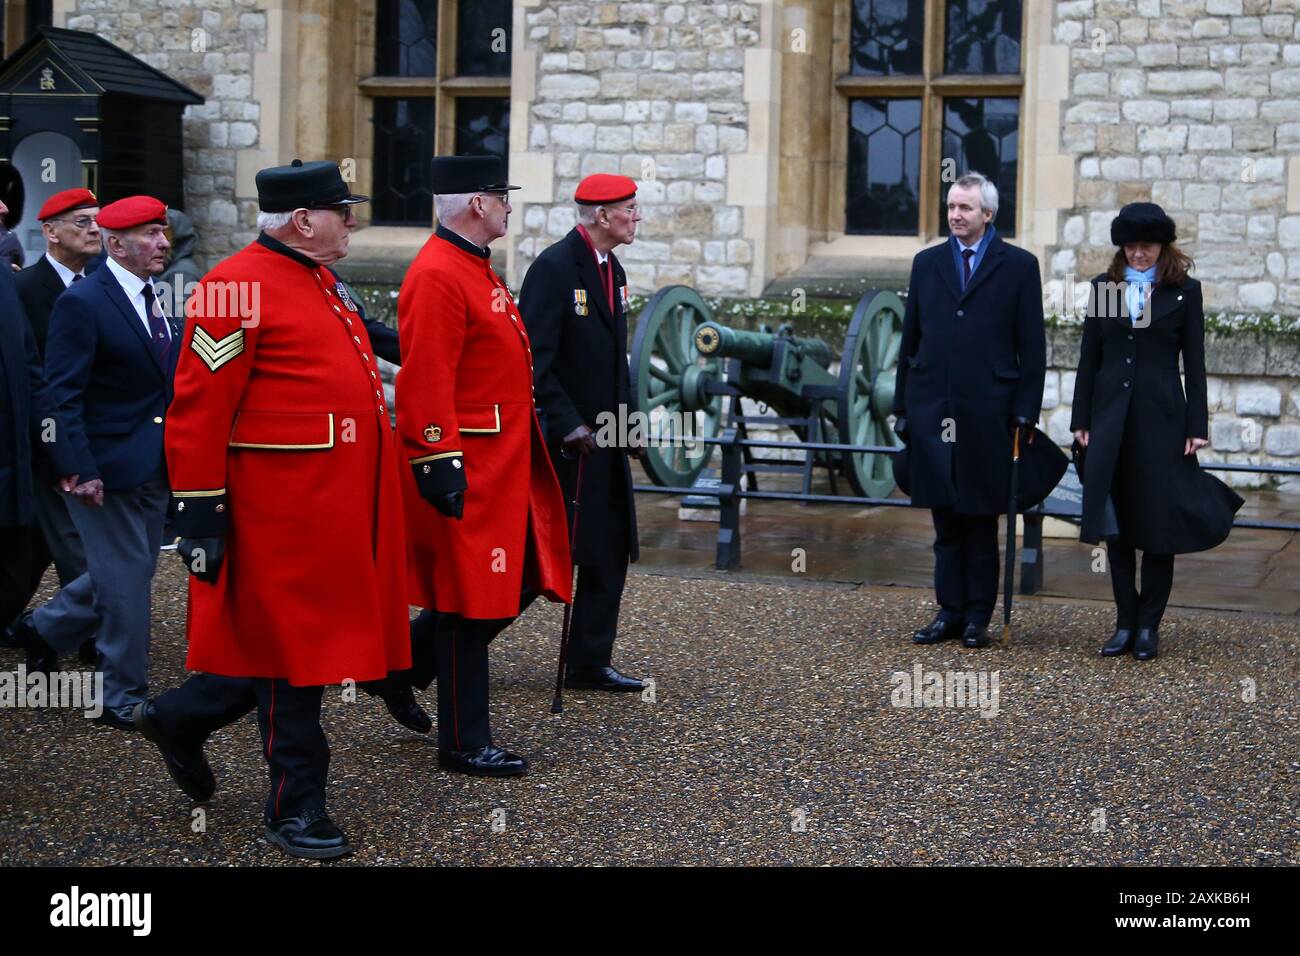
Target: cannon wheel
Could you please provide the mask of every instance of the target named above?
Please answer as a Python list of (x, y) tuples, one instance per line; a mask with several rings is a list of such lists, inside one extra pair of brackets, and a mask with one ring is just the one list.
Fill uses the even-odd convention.
[[(887, 420), (892, 413), (896, 372), (901, 347), (904, 306), (898, 294), (880, 290), (870, 290), (858, 301), (845, 343), (841, 364), (836, 418), (840, 441), (845, 444), (897, 447), (901, 444)], [(895, 487), (889, 454), (875, 453), (845, 453), (845, 472), (856, 494), (868, 497), (887, 497)]]
[(646, 304), (638, 317), (632, 345), (630, 367), (630, 389), (636, 409), (647, 415), (649, 448), (641, 460), (649, 477), (657, 486), (690, 486), (708, 463), (714, 446), (658, 445), (683, 434), (709, 438), (718, 436), (722, 419), (722, 395), (706, 395), (702, 389), (706, 379), (722, 380), (721, 360), (701, 356), (694, 345), (694, 333), (699, 324), (713, 319), (711, 310), (694, 289), (676, 284), (658, 291)]

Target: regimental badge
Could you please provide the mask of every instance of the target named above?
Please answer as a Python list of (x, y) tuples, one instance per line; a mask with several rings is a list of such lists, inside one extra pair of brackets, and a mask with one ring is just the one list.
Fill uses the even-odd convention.
[(574, 289), (574, 306), (575, 314), (579, 316), (589, 316), (588, 295), (587, 290), (583, 289)]
[(191, 348), (214, 374), (222, 366), (232, 360), (243, 352), (245, 343), (243, 327), (239, 328), (221, 339), (215, 339), (200, 326), (196, 326), (191, 342)]
[(619, 286), (619, 296), (622, 310), (625, 314), (630, 311), (630, 303), (627, 285)]
[(442, 433), (442, 429), (434, 424), (429, 424), (423, 431), (423, 435), (426, 441), (430, 443), (436, 443), (440, 441)]
[(346, 286), (341, 280), (336, 283), (336, 293), (345, 307), (354, 312), (359, 311), (351, 298)]

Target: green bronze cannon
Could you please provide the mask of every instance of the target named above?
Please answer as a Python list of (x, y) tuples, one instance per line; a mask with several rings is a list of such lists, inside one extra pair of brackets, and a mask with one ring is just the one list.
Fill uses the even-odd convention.
[[(857, 304), (840, 355), (822, 339), (796, 335), (791, 324), (754, 331), (731, 328), (714, 321), (710, 308), (692, 288), (672, 285), (653, 295), (639, 315), (631, 349), (631, 384), (633, 403), (648, 419), (650, 448), (642, 460), (652, 481), (659, 486), (689, 487), (706, 467), (713, 447), (691, 439), (718, 437), (724, 426), (724, 399), (727, 403), (727, 422), (743, 429), (760, 419), (791, 428), (801, 441), (896, 448), (900, 444), (887, 420), (892, 411), (895, 374), (901, 343), (903, 304), (895, 293), (871, 289)], [(855, 495), (886, 498), (894, 487), (888, 453), (823, 451), (810, 454), (802, 465), (763, 464), (750, 471), (803, 471), (805, 491), (809, 491), (814, 464), (847, 477)], [(750, 399), (776, 412), (775, 418), (742, 414), (740, 399)]]

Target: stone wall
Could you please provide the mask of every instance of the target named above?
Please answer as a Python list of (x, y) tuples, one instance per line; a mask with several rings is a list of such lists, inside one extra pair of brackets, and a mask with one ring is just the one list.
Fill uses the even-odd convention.
[[(199, 239), (199, 254), (210, 264), (243, 246), (253, 236), (249, 229), (256, 215), (255, 198), (236, 200), (236, 157), (239, 150), (258, 145), (261, 105), (252, 99), (253, 54), (267, 47), (267, 16), (258, 0), (67, 0), (56, 7), (55, 23), (69, 28), (94, 32), (206, 97), (204, 105), (188, 107), (184, 115), (186, 212), (192, 217)], [(60, 11), (67, 19), (60, 23)]]
[(1288, 204), (1288, 179), (1295, 180), (1300, 167), (1287, 157), (1300, 147), (1300, 0), (1065, 0), (1056, 3), (1055, 42), (1070, 47), (1071, 98), (1062, 104), (1062, 147), (1077, 157), (1076, 208), (1063, 214), (1060, 244), (1051, 259), (1049, 274), (1057, 278), (1073, 273), (1088, 277), (1102, 271), (1113, 252), (1108, 225), (1121, 204), (1138, 200), (1157, 201), (1177, 220), (1180, 241), (1196, 259), (1208, 309), (1231, 312), (1296, 314), (1300, 309), (1300, 216)]
[(572, 197), (579, 179), (593, 173), (619, 173), (637, 178), (645, 222), (637, 243), (618, 251), (634, 291), (645, 292), (681, 282), (720, 294), (748, 293), (755, 252), (753, 242), (742, 234), (743, 208), (727, 203), (728, 166), (733, 156), (747, 151), (750, 134), (748, 109), (744, 99), (745, 51), (759, 44), (759, 3), (600, 3), (587, 0), (541, 0), (525, 12), (526, 42), (537, 54), (536, 94), (526, 117), (513, 117), (512, 123), (527, 122), (527, 149), (549, 153), (554, 159), (553, 202), (529, 203), (524, 212), (524, 234), (516, 246), (518, 276), (539, 252), (574, 227)]
[[(1211, 447), (1198, 454), (1201, 460), (1248, 464), (1267, 464), (1289, 467), (1300, 466), (1300, 337), (1236, 332), (1229, 334), (1206, 334), (1207, 389)], [(1060, 328), (1048, 332), (1048, 363), (1041, 426), (1059, 445), (1068, 446), (1073, 438), (1069, 430), (1081, 334), (1078, 328)], [(1278, 487), (1300, 492), (1300, 478), (1244, 473), (1220, 473), (1224, 480), (1237, 487)]]

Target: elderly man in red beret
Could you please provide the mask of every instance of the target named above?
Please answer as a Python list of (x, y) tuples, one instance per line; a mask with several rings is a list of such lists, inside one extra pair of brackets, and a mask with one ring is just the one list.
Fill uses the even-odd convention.
[[(531, 345), (511, 294), (491, 266), (488, 244), (506, 234), (510, 207), (502, 162), (493, 156), (437, 157), (432, 164), (438, 226), (405, 275), (398, 302), (399, 332), (403, 364), (395, 382), (399, 438), (408, 467), (404, 476), (410, 601), (426, 609), (411, 627), (416, 651), (432, 642), (438, 682), (439, 761), (443, 767), (472, 775), (501, 777), (526, 773), (526, 759), (493, 744), (489, 721), (488, 645), (538, 594), (567, 603), (571, 588), (571, 567), (561, 492), (547, 454), (534, 406)], [(409, 677), (416, 686), (427, 687), (433, 670), (417, 668)]]
[(132, 708), (146, 696), (151, 612), (151, 584), (168, 501), (168, 485), (163, 450), (164, 421), (171, 394), (177, 350), (171, 325), (152, 283), (167, 264), (166, 207), (160, 200), (144, 195), (128, 197), (100, 209), (98, 221), (108, 256), (105, 265), (64, 291), (54, 306), (46, 342), (45, 369), (51, 391), (76, 444), (88, 447), (69, 510), (85, 547), (87, 571), (14, 628), (28, 652), (28, 670), (47, 670), (56, 665), (56, 653), (76, 647), (92, 625), (104, 680), (103, 712), (95, 720), (119, 729), (133, 730)]
[[(33, 331), (35, 344), (42, 363), (50, 316), (57, 300), (70, 285), (83, 280), (103, 247), (96, 218), (101, 208), (93, 192), (83, 187), (59, 192), (47, 199), (37, 214), (47, 246), (44, 255), (14, 277), (16, 288)], [(45, 571), (53, 560), (61, 586), (66, 586), (87, 570), (83, 544), (67, 507), (67, 499), (57, 491), (46, 461), (34, 459), (35, 510), (39, 525), (33, 535), (26, 604), (38, 589)], [(93, 640), (87, 640), (82, 648), (88, 652), (83, 657), (93, 662)], [(86, 637), (92, 638), (94, 621), (90, 623)]]
[(622, 674), (610, 664), (628, 564), (639, 556), (629, 457), (640, 455), (640, 448), (627, 445), (627, 436), (615, 436), (616, 444), (597, 443), (601, 421), (626, 422), (632, 407), (627, 356), (627, 277), (613, 250), (634, 240), (640, 218), (634, 180), (624, 176), (599, 174), (585, 178), (575, 191), (578, 224), (567, 236), (541, 253), (529, 269), (520, 292), (520, 310), (533, 344), (537, 403), (553, 461), (571, 510), (579, 502), (573, 554), (578, 570), (565, 687), (620, 692), (641, 690), (644, 682)]

